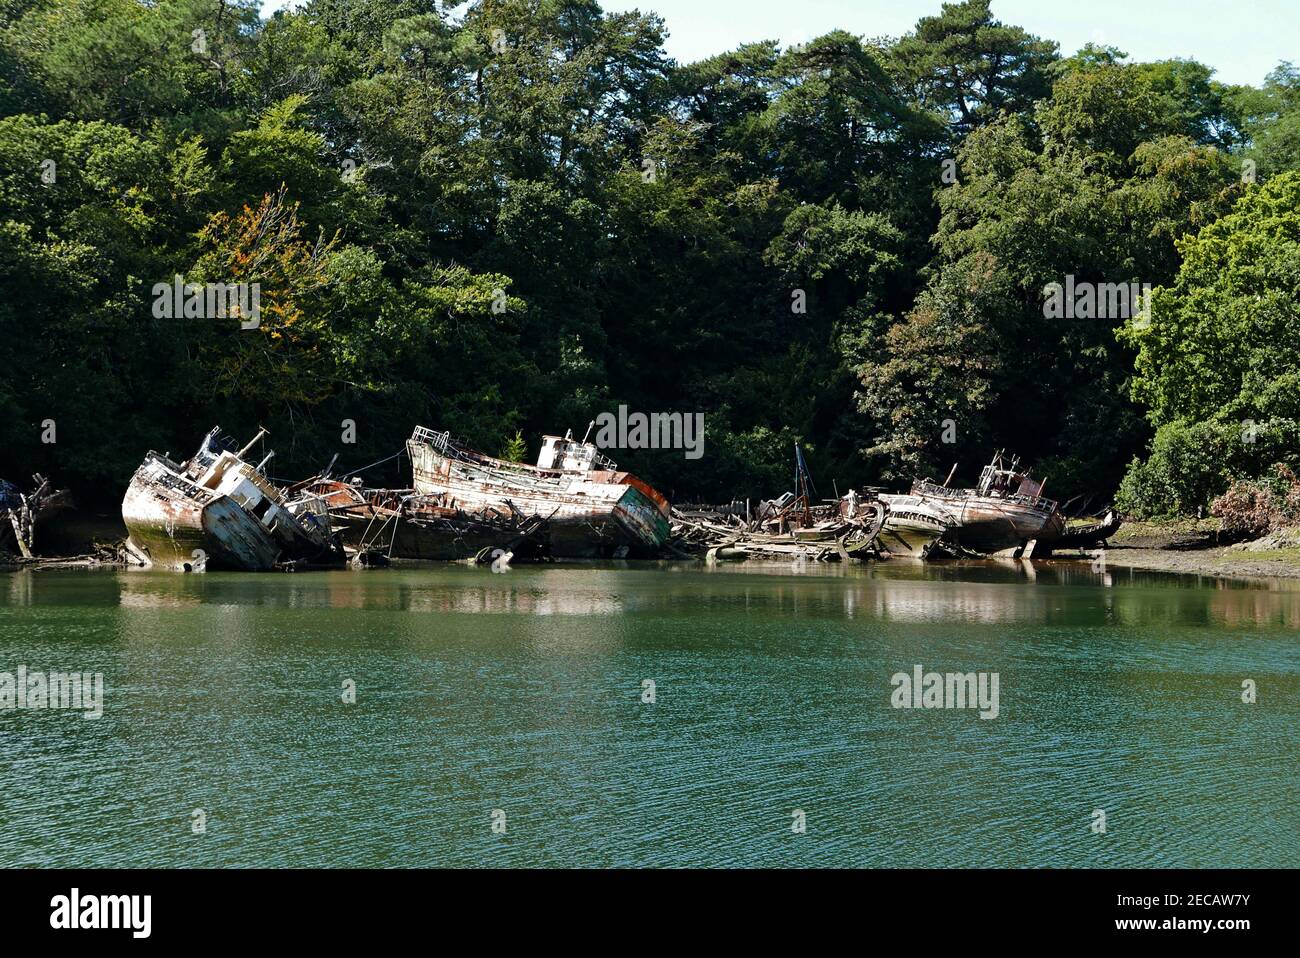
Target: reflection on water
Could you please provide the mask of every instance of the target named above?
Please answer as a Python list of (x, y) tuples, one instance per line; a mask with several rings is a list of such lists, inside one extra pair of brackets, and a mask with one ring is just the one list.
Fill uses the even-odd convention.
[[(97, 597), (112, 595), (123, 609), (180, 609), (219, 605), (262, 605), (307, 610), (350, 609), (439, 613), (613, 616), (627, 612), (755, 604), (780, 613), (852, 617), (862, 615), (902, 623), (949, 620), (1012, 624), (1051, 624), (1063, 610), (1061, 587), (1086, 589), (1090, 601), (1067, 606), (1070, 619), (1125, 625), (1166, 623), (1220, 625), (1233, 630), (1261, 625), (1300, 628), (1300, 582), (1289, 579), (1233, 579), (1109, 568), (1101, 571), (1086, 562), (1059, 561), (1034, 563), (1023, 561), (928, 563), (897, 560), (881, 564), (791, 563), (738, 563), (707, 567), (689, 563), (598, 563), (516, 567), (503, 575), (476, 568), (432, 564), (416, 568), (249, 577), (236, 574), (180, 575), (149, 571), (97, 572)], [(68, 600), (68, 574), (23, 572), (3, 576), (3, 596), (12, 607)], [(672, 588), (637, 589), (647, 576)]]
[[(907, 865), (1300, 865), (1296, 730), (1300, 725), (1300, 583), (1181, 577), (1063, 561), (935, 564), (894, 561), (869, 565), (626, 563), (519, 566), (504, 574), (458, 565), (281, 575), (60, 572), (0, 574), (0, 672), (18, 667), (104, 672), (105, 716), (95, 722), (58, 712), (0, 711), (0, 865), (423, 865), (520, 864)], [(916, 666), (1000, 673), (1000, 716), (890, 708), (890, 675)], [(1111, 831), (1102, 842), (1087, 829), (1093, 808), (1107, 808)], [(211, 828), (201, 839), (187, 830), (192, 809), (205, 808)], [(508, 810), (508, 839), (487, 828), (491, 808)], [(808, 812), (808, 835), (790, 834), (790, 809)], [(1239, 700), (1245, 678), (1261, 690), (1254, 706)], [(340, 701), (344, 680), (356, 682), (356, 704)], [(656, 703), (642, 702), (644, 680), (656, 682)]]

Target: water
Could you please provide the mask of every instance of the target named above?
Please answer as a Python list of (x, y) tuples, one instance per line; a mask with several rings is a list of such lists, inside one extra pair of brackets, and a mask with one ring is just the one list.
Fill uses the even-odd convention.
[[(1224, 582), (1054, 564), (938, 566), (896, 562), (855, 567), (587, 565), (518, 567), (503, 575), (461, 566), (284, 575), (51, 572), (0, 574), (0, 669), (102, 672), (106, 687), (102, 719), (67, 711), (0, 710), (0, 865), (79, 866), (855, 865), (872, 866), (1300, 866), (1297, 730), (1300, 726), (1300, 593), (1293, 584)], [(984, 721), (973, 711), (892, 709), (890, 676), (919, 664), (938, 671), (992, 671), (1000, 675), (999, 717)], [(1241, 702), (1242, 680), (1257, 682), (1258, 703)], [(1107, 812), (1106, 834), (1091, 831), (1094, 809)], [(356, 682), (356, 704), (342, 702), (344, 680)], [(492, 810), (504, 811), (505, 834), (492, 831)], [(655, 703), (642, 702), (644, 679), (655, 681)], [(792, 831), (794, 809), (805, 813), (806, 833)], [(207, 831), (194, 834), (195, 809), (203, 809)]]

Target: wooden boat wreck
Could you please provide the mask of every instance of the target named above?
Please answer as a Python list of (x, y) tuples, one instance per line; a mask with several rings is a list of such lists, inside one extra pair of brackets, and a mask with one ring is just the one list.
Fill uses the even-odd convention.
[(344, 557), (326, 519), (307, 511), (297, 514), (290, 510), (282, 493), (261, 471), (273, 453), (254, 466), (243, 458), (266, 433), (265, 429), (239, 450), (216, 427), (207, 434), (193, 457), (181, 464), (151, 450), (129, 484), (121, 509), (128, 532), (128, 547), (143, 563), (177, 571), (229, 570), (260, 571), (281, 567), (342, 565)]
[(976, 488), (958, 488), (921, 479), (914, 483), (909, 496), (882, 496), (892, 507), (918, 513), (925, 509), (951, 517), (952, 525), (938, 538), (938, 545), (951, 544), (955, 549), (993, 556), (1020, 557), (1043, 556), (1058, 548), (1084, 548), (1102, 541), (1118, 529), (1121, 519), (1113, 510), (1098, 522), (1069, 525), (1057, 502), (1041, 495), (1045, 482), (1032, 477), (1015, 456), (1007, 458), (1000, 450), (982, 470)]
[(353, 483), (319, 476), (289, 489), (290, 509), (325, 515), (349, 556), (364, 564), (376, 560), (464, 560), (506, 551), (516, 558), (535, 559), (548, 554), (547, 519), (537, 515), (525, 515), (504, 506), (488, 506), (469, 512), (450, 504), (445, 496), (424, 496), (411, 489), (369, 489)]
[(999, 451), (983, 469), (976, 487), (962, 488), (940, 485), (927, 479), (918, 480), (912, 485), (908, 504), (918, 507), (930, 507), (948, 513), (956, 522), (942, 538), (963, 549), (987, 555), (1020, 556), (1031, 542), (1059, 536), (1065, 525), (1055, 502), (1040, 495), (1044, 484), (1020, 468), (1018, 458), (1005, 459)]
[(30, 560), (36, 552), (36, 536), (39, 526), (56, 514), (70, 506), (70, 498), (67, 490), (56, 490), (45, 477), (35, 474), (31, 493), (23, 493), (16, 485), (0, 479), (0, 555), (18, 555)]
[(1056, 551), (1068, 549), (1088, 549), (1105, 543), (1122, 525), (1122, 516), (1112, 508), (1097, 520), (1082, 519), (1076, 522), (1067, 521), (1055, 538), (1040, 539), (1033, 554), (1040, 557)]
[(898, 495), (881, 493), (878, 497), (885, 507), (885, 515), (877, 542), (880, 549), (892, 556), (924, 559), (943, 550), (938, 543), (958, 525), (958, 520), (940, 503), (915, 495)]
[(810, 507), (811, 520), (805, 524), (797, 520), (783, 530), (769, 526), (765, 529), (761, 521), (742, 522), (737, 519), (728, 522), (706, 517), (699, 512), (689, 515), (674, 512), (673, 533), (665, 549), (680, 557), (702, 555), (709, 560), (766, 559), (807, 559), (817, 561), (841, 561), (876, 557), (874, 545), (885, 513), (878, 503), (864, 504), (852, 517), (843, 516), (835, 504)]
[(664, 496), (599, 453), (593, 443), (545, 435), (536, 466), (499, 459), (474, 451), (444, 433), (417, 426), (406, 446), (412, 465), (414, 490), (422, 496), (435, 497), (444, 507), (471, 514), (487, 509), (546, 519), (545, 540), (552, 556), (582, 558), (656, 557), (669, 534), (671, 509)]

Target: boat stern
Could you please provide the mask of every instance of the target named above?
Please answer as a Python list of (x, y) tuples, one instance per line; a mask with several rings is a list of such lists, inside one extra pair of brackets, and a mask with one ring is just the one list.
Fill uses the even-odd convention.
[(657, 552), (667, 540), (670, 532), (670, 507), (666, 499), (652, 487), (633, 476), (627, 475), (622, 480), (628, 489), (613, 507), (613, 515), (620, 528), (629, 541), (629, 545), (639, 551)]

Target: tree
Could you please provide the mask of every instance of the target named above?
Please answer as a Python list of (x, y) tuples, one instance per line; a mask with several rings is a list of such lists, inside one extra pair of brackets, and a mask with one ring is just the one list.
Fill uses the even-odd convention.
[[(904, 480), (921, 474), (934, 474), (948, 455), (978, 454), (987, 438), (983, 415), (995, 397), (997, 378), (1004, 372), (1009, 330), (990, 324), (989, 317), (1014, 315), (1011, 285), (990, 256), (977, 254), (944, 272), (940, 281), (923, 292), (905, 319), (890, 326), (884, 337), (885, 359), (866, 358), (856, 370), (860, 380), (859, 407), (877, 426), (876, 443), (863, 451), (864, 455), (885, 457), (881, 472), (887, 478)], [(956, 439), (955, 445), (945, 449), (948, 434)]]
[(996, 118), (1002, 111), (1024, 113), (1034, 102), (1046, 96), (1050, 87), (1049, 68), (1057, 56), (1057, 44), (1032, 36), (1019, 27), (1005, 25), (992, 17), (989, 0), (966, 0), (960, 3), (943, 3), (941, 15), (920, 18), (915, 31), (899, 40), (890, 53), (903, 79), (921, 106), (940, 112), (952, 122), (954, 131), (959, 137)]
[[(1246, 192), (1228, 214), (1178, 244), (1184, 260), (1173, 282), (1153, 294), (1149, 322), (1130, 323), (1121, 335), (1138, 349), (1132, 395), (1148, 407), (1151, 422), (1158, 427), (1151, 459), (1133, 462), (1126, 480), (1127, 498), (1133, 508), (1155, 513), (1193, 510), (1207, 506), (1210, 498), (1223, 492), (1230, 477), (1254, 478), (1280, 457), (1294, 461), (1292, 450), (1300, 429), (1300, 348), (1293, 334), (1300, 317), (1300, 173), (1288, 172)], [(1215, 443), (1181, 444), (1193, 451), (1176, 459), (1184, 484), (1193, 483), (1194, 493), (1170, 503), (1153, 491), (1152, 473), (1173, 472), (1165, 465), (1180, 445), (1178, 437), (1208, 431), (1227, 438)]]

